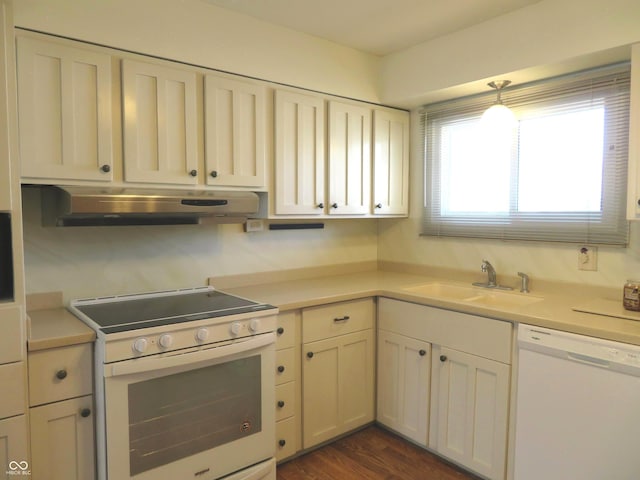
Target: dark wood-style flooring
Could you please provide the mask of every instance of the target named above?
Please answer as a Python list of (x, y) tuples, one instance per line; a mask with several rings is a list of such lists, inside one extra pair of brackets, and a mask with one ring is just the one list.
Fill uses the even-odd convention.
[(478, 478), (448, 463), (419, 447), (377, 426), (372, 426), (281, 465), (277, 469), (277, 480), (456, 480), (478, 480)]

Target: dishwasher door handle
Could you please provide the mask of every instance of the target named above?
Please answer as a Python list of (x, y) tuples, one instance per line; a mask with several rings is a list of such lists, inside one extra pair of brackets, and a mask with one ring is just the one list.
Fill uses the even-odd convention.
[(609, 368), (611, 364), (608, 360), (603, 359), (577, 353), (573, 352), (567, 352), (567, 358), (570, 360), (585, 364), (586, 364), (603, 368)]

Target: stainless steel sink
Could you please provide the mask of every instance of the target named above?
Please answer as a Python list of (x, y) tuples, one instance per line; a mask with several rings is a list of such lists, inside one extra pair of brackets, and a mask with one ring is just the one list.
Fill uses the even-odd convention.
[(405, 291), (425, 296), (457, 301), (495, 308), (515, 308), (530, 305), (542, 301), (542, 297), (533, 296), (529, 294), (524, 294), (513, 292), (507, 292), (470, 286), (466, 286), (441, 282), (432, 282), (426, 284), (408, 287), (404, 288)]

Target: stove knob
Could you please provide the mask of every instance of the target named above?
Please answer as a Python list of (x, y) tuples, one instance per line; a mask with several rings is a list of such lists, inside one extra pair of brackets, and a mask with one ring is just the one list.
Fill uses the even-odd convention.
[(205, 328), (202, 328), (198, 329), (195, 335), (196, 340), (199, 342), (204, 342), (208, 339), (209, 335), (209, 330)]
[(241, 328), (241, 324), (238, 322), (233, 322), (230, 327), (230, 332), (234, 335), (238, 335), (240, 332)]
[(148, 342), (146, 338), (139, 338), (134, 341), (134, 342), (132, 347), (135, 353), (143, 353), (147, 350)]
[(163, 348), (166, 349), (171, 347), (173, 343), (173, 338), (171, 335), (167, 334), (162, 334), (164, 335), (161, 335), (158, 341), (159, 345)]
[(258, 319), (252, 319), (249, 324), (249, 328), (253, 333), (257, 332), (260, 327), (260, 320)]

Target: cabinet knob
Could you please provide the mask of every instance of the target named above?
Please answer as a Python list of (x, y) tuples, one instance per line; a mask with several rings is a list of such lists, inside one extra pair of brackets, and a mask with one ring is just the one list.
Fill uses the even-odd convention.
[(307, 354), (306, 354), (309, 359), (313, 358), (314, 354), (314, 353), (310, 351), (311, 352), (307, 352)]
[(60, 369), (62, 370), (57, 371), (55, 375), (59, 380), (62, 380), (66, 378), (68, 374), (66, 370), (67, 369)]
[(639, 198), (637, 202), (638, 204), (639, 206), (640, 204), (640, 200)]
[(196, 177), (198, 173), (197, 170), (194, 169), (189, 172), (189, 176)]
[(425, 356), (427, 352), (425, 351), (427, 350), (422, 349), (420, 350), (419, 351), (419, 355), (421, 356)]
[(277, 402), (277, 406), (280, 408), (283, 408), (285, 406), (285, 402), (281, 400)]
[(281, 365), (277, 367), (277, 369), (279, 373), (283, 373), (285, 371), (285, 367)]
[(443, 362), (447, 361), (447, 356), (445, 355), (440, 355), (439, 359), (440, 359), (441, 362)]
[(80, 411), (80, 415), (84, 418), (86, 418), (90, 416), (91, 415), (91, 411), (89, 408), (85, 408)]
[(284, 332), (284, 328), (282, 327), (278, 327), (277, 332), (278, 335), (282, 335)]
[(337, 203), (333, 203), (331, 206), (331, 208), (336, 209), (338, 208), (338, 204)]
[(324, 209), (324, 203), (319, 203), (317, 206), (317, 208), (322, 209)]
[(375, 207), (376, 209), (380, 209), (382, 208), (382, 204), (380, 203), (376, 204)]
[(106, 164), (105, 164), (101, 166), (100, 169), (102, 172), (107, 173), (111, 171), (111, 169), (110, 165)]
[(286, 441), (284, 439), (280, 439), (278, 443), (280, 447), (284, 447), (286, 445)]
[(335, 323), (345, 322), (349, 320), (350, 318), (350, 316), (346, 315), (342, 317), (333, 318)]
[(218, 172), (214, 170), (210, 172), (210, 176), (213, 178), (216, 178), (218, 176)]

